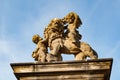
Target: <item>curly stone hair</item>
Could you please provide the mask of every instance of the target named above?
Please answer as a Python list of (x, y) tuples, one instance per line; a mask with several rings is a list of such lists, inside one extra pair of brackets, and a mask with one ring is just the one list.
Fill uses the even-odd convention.
[(35, 34), (34, 36), (33, 34), (32, 41), (36, 44), (40, 41), (44, 39), (42, 38), (37, 34)]
[(72, 12), (71, 12), (68, 14), (62, 19), (64, 23), (74, 24), (76, 27), (77, 29), (82, 23), (82, 22), (80, 18), (76, 13)]

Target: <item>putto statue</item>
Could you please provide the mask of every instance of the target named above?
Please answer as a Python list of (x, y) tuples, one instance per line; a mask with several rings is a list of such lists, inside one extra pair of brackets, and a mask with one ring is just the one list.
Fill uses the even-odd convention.
[(46, 42), (42, 39), (44, 38), (42, 38), (37, 34), (32, 37), (32, 41), (37, 45), (35, 50), (33, 51), (32, 56), (35, 60), (35, 61), (39, 61), (44, 62), (46, 61), (47, 47)]
[[(98, 56), (95, 50), (92, 49), (89, 44), (80, 41), (82, 37), (82, 36), (77, 29), (82, 25), (82, 21), (81, 20), (77, 14), (73, 12), (70, 12), (70, 13), (61, 19), (59, 18), (55, 18), (51, 20), (51, 21), (45, 29), (44, 32), (44, 39), (42, 38), (37, 34), (33, 36), (32, 40), (36, 45), (37, 43), (37, 47), (36, 48), (33, 52), (32, 57), (37, 61), (44, 62), (61, 61), (62, 61), (62, 57), (61, 54), (73, 54), (75, 56), (75, 60), (86, 60), (88, 56), (89, 57), (92, 59), (98, 59)], [(48, 52), (47, 48), (48, 49), (49, 47), (50, 51)]]

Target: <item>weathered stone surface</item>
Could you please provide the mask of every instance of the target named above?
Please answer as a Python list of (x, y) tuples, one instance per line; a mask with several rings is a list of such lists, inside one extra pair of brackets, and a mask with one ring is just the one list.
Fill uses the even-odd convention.
[[(82, 37), (82, 36), (79, 32), (78, 28), (82, 25), (82, 22), (78, 14), (74, 13), (75, 12), (71, 12), (69, 13), (65, 16), (62, 18), (53, 18), (50, 22), (46, 27), (44, 30), (44, 38), (41, 37), (37, 34), (32, 37), (32, 41), (36, 44), (36, 49), (33, 51), (32, 56), (36, 61), (43, 62), (49, 62), (58, 61), (62, 61), (62, 55), (60, 54), (73, 54), (75, 58), (75, 60), (86, 60), (88, 56), (91, 59), (98, 59), (98, 55), (96, 51), (87, 43), (86, 42), (82, 42), (80, 41)], [(48, 49), (49, 47), (49, 51)]]
[(108, 80), (110, 79), (110, 75), (112, 66), (112, 61), (114, 61), (110, 58), (108, 59), (101, 59), (95, 60), (79, 61), (72, 61), (56, 62), (52, 62), (40, 63), (36, 62), (35, 64), (35, 62), (31, 63), (11, 63), (11, 65), (13, 69), (15, 75), (18, 80)]

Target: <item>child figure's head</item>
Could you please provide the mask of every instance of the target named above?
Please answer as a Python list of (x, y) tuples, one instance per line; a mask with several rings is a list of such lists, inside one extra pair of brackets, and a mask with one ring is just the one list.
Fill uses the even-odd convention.
[(40, 41), (44, 39), (42, 38), (37, 34), (35, 34), (34, 36), (33, 34), (32, 41), (36, 44)]
[(77, 28), (81, 25), (82, 25), (82, 22), (80, 18), (76, 13), (72, 12), (71, 12), (68, 14), (62, 19), (64, 23), (72, 24), (76, 25), (76, 29)]

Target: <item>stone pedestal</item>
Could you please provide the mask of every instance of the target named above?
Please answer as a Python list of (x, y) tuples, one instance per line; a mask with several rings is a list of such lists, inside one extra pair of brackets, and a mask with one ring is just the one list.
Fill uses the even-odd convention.
[(11, 66), (17, 79), (18, 80), (110, 80), (110, 76), (111, 72), (112, 64), (113, 59), (109, 58), (107, 59), (90, 60), (84, 61), (69, 61), (59, 62), (55, 62), (47, 63), (49, 62), (43, 63), (36, 62), (28, 63), (11, 63)]

